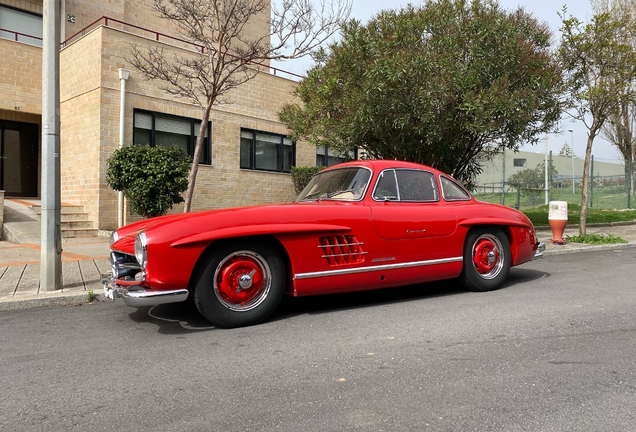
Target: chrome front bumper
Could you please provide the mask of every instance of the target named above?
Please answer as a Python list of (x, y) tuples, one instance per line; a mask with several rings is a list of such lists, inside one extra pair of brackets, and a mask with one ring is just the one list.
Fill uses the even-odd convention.
[(537, 248), (534, 256), (533, 259), (543, 258), (543, 252), (545, 251), (546, 247), (544, 243), (538, 242), (537, 244)]
[(112, 277), (104, 281), (104, 293), (105, 297), (110, 299), (123, 298), (125, 305), (136, 307), (160, 305), (161, 304), (181, 302), (186, 300), (188, 296), (188, 289), (183, 289), (168, 291), (149, 291), (138, 285), (124, 286), (117, 285)]

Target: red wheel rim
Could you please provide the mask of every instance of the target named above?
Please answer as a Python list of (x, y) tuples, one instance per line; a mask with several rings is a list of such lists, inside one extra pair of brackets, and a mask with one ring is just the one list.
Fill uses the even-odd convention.
[(253, 309), (263, 302), (267, 296), (271, 283), (271, 273), (267, 262), (259, 255), (251, 251), (239, 251), (229, 255), (220, 262), (215, 272), (214, 285), (215, 294), (221, 303), (229, 309), (236, 311), (247, 311)]
[(484, 234), (477, 239), (473, 246), (472, 254), (474, 267), (477, 273), (484, 279), (492, 279), (499, 275), (503, 267), (504, 261), (502, 254), (503, 249), (500, 241), (495, 235), (489, 234)]

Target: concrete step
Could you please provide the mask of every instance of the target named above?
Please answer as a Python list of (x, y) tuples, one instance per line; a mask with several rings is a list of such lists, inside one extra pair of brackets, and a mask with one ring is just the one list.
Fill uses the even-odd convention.
[(61, 219), (61, 229), (92, 229), (93, 227), (92, 221), (89, 221), (87, 218), (82, 220), (67, 220)]
[[(60, 209), (61, 226), (60, 226), (62, 238), (95, 237), (98, 235), (98, 230), (93, 228), (93, 223), (89, 219), (88, 214), (84, 212), (82, 206), (67, 205), (63, 205)], [(41, 206), (32, 206), (31, 210), (40, 217), (42, 212)]]
[(72, 238), (98, 237), (98, 230), (90, 228), (91, 229), (67, 229), (61, 228), (61, 237), (67, 239)]
[[(68, 205), (64, 205), (60, 208), (61, 214), (70, 214), (75, 213), (80, 214), (84, 213), (84, 210), (82, 206)], [(31, 210), (35, 212), (36, 214), (41, 215), (41, 206), (30, 206)]]

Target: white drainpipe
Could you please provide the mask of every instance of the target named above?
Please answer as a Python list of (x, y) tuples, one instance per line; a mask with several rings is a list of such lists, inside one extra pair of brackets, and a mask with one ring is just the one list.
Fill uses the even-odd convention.
[[(122, 68), (119, 69), (120, 87), (120, 111), (119, 134), (119, 148), (121, 149), (124, 145), (125, 117), (125, 100), (126, 82), (130, 75), (130, 71)], [(124, 201), (123, 192), (119, 191), (118, 194), (118, 228), (121, 228), (124, 224)]]

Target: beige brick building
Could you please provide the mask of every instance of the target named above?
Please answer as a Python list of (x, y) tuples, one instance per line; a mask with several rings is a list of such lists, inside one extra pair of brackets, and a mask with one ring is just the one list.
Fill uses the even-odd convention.
[[(130, 76), (126, 82), (124, 131), (125, 143), (164, 145), (177, 144), (192, 153), (201, 113), (200, 108), (187, 100), (177, 99), (160, 90), (159, 83), (146, 81), (125, 59), (132, 43), (161, 46), (167, 51), (187, 52), (193, 48), (164, 36), (175, 35), (168, 22), (157, 17), (151, 10), (151, 0), (124, 1), (62, 0), (63, 40), (60, 59), (61, 69), (61, 202), (84, 206), (96, 228), (110, 230), (117, 226), (117, 194), (108, 187), (105, 178), (108, 157), (119, 147), (120, 68), (130, 69)], [(277, 113), (282, 105), (291, 99), (295, 81), (274, 73), (262, 73), (231, 94), (233, 104), (213, 107), (204, 161), (199, 170), (193, 204), (194, 210), (288, 201), (295, 197), (288, 169), (294, 165), (314, 165), (317, 157), (315, 148), (302, 143), (293, 143), (285, 136), (287, 129), (278, 121)], [(0, 167), (0, 189), (4, 189), (7, 197), (39, 197), (41, 186), (41, 39), (42, 0), (0, 0), (0, 124), (2, 157)], [(268, 24), (263, 20), (254, 23), (250, 31), (260, 31)]]

